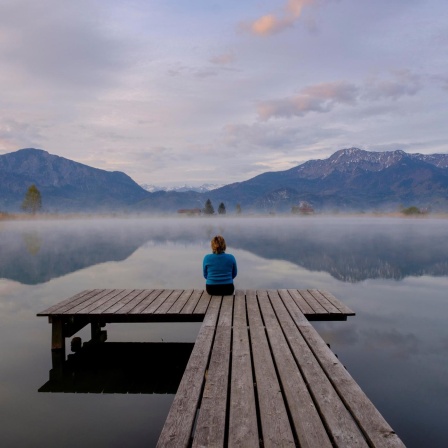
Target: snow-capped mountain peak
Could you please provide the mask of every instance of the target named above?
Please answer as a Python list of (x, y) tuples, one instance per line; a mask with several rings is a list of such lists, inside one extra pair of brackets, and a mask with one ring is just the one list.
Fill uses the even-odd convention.
[(170, 191), (179, 192), (183, 192), (192, 191), (202, 193), (210, 191), (218, 188), (222, 186), (217, 184), (210, 184), (206, 183), (199, 186), (195, 186), (187, 185), (170, 187), (164, 186), (160, 186), (149, 184), (141, 184), (140, 186), (146, 190), (152, 193), (157, 191), (161, 191), (172, 192)]

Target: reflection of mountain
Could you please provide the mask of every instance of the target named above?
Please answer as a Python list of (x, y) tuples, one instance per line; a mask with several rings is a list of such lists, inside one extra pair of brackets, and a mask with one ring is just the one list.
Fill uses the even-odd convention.
[(358, 226), (335, 225), (338, 221), (328, 221), (325, 227), (325, 220), (309, 221), (309, 226), (294, 229), (291, 225), (281, 229), (266, 229), (263, 233), (257, 232), (235, 235), (232, 240), (233, 245), (267, 259), (279, 259), (289, 261), (311, 271), (325, 271), (337, 279), (346, 282), (355, 282), (369, 279), (382, 278), (399, 280), (406, 277), (426, 275), (435, 276), (448, 276), (448, 232), (442, 223), (429, 229), (423, 220), (420, 227), (398, 220), (382, 226), (370, 226), (368, 221), (358, 221)]
[(401, 279), (405, 277), (422, 275), (441, 276), (448, 275), (448, 231), (445, 221), (428, 220), (344, 219), (312, 218), (224, 219), (220, 220), (203, 218), (191, 219), (117, 220), (41, 223), (36, 227), (31, 223), (0, 232), (0, 278), (6, 278), (27, 284), (37, 284), (99, 263), (124, 260), (148, 241), (161, 246), (168, 243), (205, 245), (203, 250), (208, 250), (208, 242), (213, 235), (220, 233), (226, 237), (230, 250), (242, 249), (267, 259), (285, 260), (312, 271), (325, 271), (340, 281), (355, 282), (371, 278)]
[[(13, 231), (0, 233), (0, 278), (7, 278), (25, 284), (38, 284), (99, 263), (124, 260), (146, 241), (141, 236), (135, 235), (129, 236), (125, 230), (117, 227), (113, 233), (107, 232), (100, 226), (76, 228), (71, 223), (66, 227), (62, 224), (63, 229), (46, 228), (45, 224), (34, 231)], [(40, 244), (38, 250), (34, 250), (37, 246), (36, 240)]]

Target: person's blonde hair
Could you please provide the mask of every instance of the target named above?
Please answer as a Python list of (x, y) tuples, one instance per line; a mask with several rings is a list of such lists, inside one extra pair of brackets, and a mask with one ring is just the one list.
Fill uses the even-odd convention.
[(211, 243), (212, 252), (215, 253), (219, 254), (225, 252), (226, 248), (226, 243), (224, 239), (221, 235), (216, 235), (216, 236), (212, 238)]

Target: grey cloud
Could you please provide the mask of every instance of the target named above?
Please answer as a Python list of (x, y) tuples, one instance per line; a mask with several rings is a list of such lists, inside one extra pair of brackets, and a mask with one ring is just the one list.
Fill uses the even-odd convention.
[(448, 76), (444, 75), (432, 75), (431, 77), (430, 75), (430, 80), (433, 84), (434, 83), (444, 90), (448, 91)]
[(343, 131), (335, 128), (327, 128), (321, 127), (318, 129), (301, 126), (276, 126), (266, 122), (258, 122), (250, 125), (242, 124), (228, 124), (223, 129), (223, 141), (225, 145), (238, 148), (244, 148), (249, 151), (252, 148), (259, 152), (261, 148), (282, 150), (286, 152), (296, 149), (300, 145), (310, 145), (319, 141), (323, 138), (340, 135)]
[(393, 79), (371, 79), (360, 85), (343, 81), (323, 83), (309, 86), (301, 90), (298, 95), (285, 98), (265, 101), (260, 102), (258, 106), (258, 115), (261, 120), (267, 120), (271, 118), (289, 118), (295, 116), (301, 117), (311, 112), (328, 113), (338, 105), (348, 105), (353, 106), (358, 104), (362, 101), (378, 101), (382, 99), (390, 99), (397, 100), (404, 96), (412, 96), (419, 92), (423, 86), (421, 77), (406, 70), (393, 72)]
[(198, 70), (194, 75), (195, 77), (200, 78), (206, 78), (216, 76), (219, 74), (217, 72), (213, 70), (209, 70), (205, 69), (206, 70)]
[(216, 70), (208, 68), (199, 68), (186, 66), (178, 64), (168, 70), (167, 72), (170, 77), (191, 76), (197, 78), (205, 78), (217, 76), (219, 74)]
[(40, 128), (32, 124), (17, 121), (13, 119), (2, 117), (0, 124), (0, 141), (7, 142), (12, 145), (19, 147), (30, 147), (41, 146), (44, 139)]
[(224, 127), (224, 141), (227, 145), (240, 147), (241, 143), (246, 145), (266, 147), (285, 147), (296, 141), (298, 136), (299, 131), (297, 129), (289, 128), (278, 128), (256, 123), (252, 125), (236, 124), (230, 124)]
[(307, 87), (301, 90), (299, 94), (293, 97), (261, 102), (258, 107), (258, 112), (259, 116), (263, 121), (273, 117), (280, 117), (303, 116), (310, 112), (318, 112), (323, 113), (328, 112), (333, 109), (336, 104), (347, 104), (352, 105), (356, 102), (358, 94), (358, 87), (351, 83), (341, 81), (337, 82), (323, 83)]
[(390, 98), (396, 100), (402, 96), (411, 95), (415, 95), (422, 87), (421, 77), (406, 70), (404, 71), (398, 71), (394, 73), (394, 79), (390, 80), (372, 80), (367, 83), (365, 87), (365, 92), (362, 96), (367, 99), (377, 100), (383, 98)]
[(127, 67), (132, 48), (111, 31), (102, 26), (102, 16), (90, 2), (81, 1), (70, 4), (48, 0), (36, 2), (17, 0), (18, 1), (3, 3), (0, 7), (0, 30), (3, 36), (0, 46), (0, 54), (9, 65), (38, 80), (49, 84), (53, 87), (72, 85), (80, 86), (92, 85), (99, 86), (107, 84), (115, 78), (118, 69)]
[(212, 64), (221, 65), (226, 65), (230, 64), (234, 61), (235, 57), (233, 53), (224, 53), (219, 55), (218, 55), (211, 58), (210, 61)]

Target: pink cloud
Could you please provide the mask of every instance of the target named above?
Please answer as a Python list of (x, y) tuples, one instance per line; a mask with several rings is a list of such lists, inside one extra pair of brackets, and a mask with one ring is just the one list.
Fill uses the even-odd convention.
[(304, 6), (314, 3), (315, 0), (288, 0), (287, 4), (284, 7), (284, 11), (282, 15), (272, 14), (267, 14), (248, 24), (248, 28), (253, 34), (260, 35), (271, 35), (280, 32), (289, 27), (293, 26), (294, 24), (299, 18), (302, 12)]

